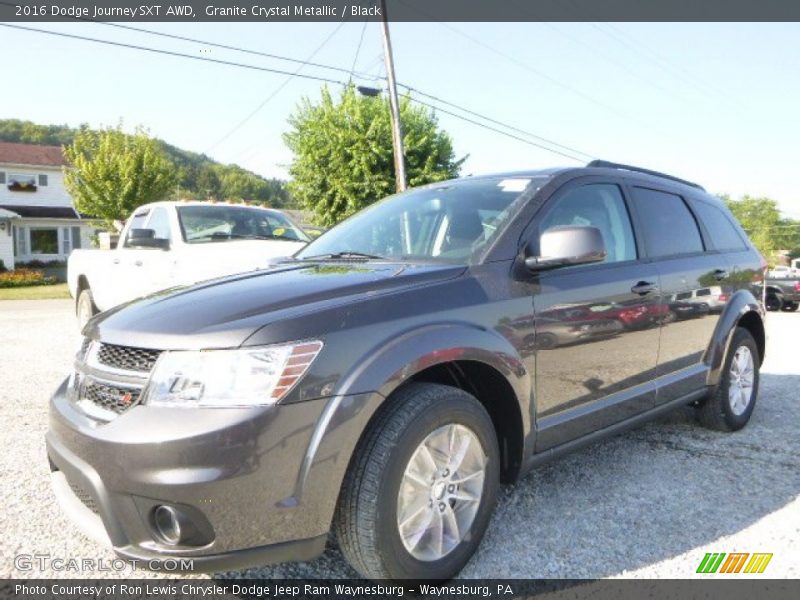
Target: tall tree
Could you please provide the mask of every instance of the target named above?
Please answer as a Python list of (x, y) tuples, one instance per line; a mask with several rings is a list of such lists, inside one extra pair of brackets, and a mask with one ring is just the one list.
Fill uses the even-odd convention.
[(75, 136), (73, 143), (63, 150), (70, 166), (65, 167), (65, 185), (79, 211), (103, 221), (108, 227), (116, 220), (124, 220), (138, 206), (165, 198), (175, 183), (176, 169), (155, 140), (151, 139), (141, 128), (132, 135), (126, 134), (118, 127), (98, 131), (82, 128)]
[(723, 200), (748, 234), (751, 240), (762, 255), (770, 261), (774, 262), (776, 250), (791, 250), (800, 246), (800, 221), (782, 217), (776, 201), (765, 197), (754, 197), (747, 195), (735, 200), (723, 195)]
[[(390, 113), (387, 99), (382, 97), (362, 97), (352, 85), (345, 88), (337, 101), (324, 86), (318, 105), (304, 98), (289, 122), (291, 128), (283, 138), (295, 155), (289, 169), (292, 179), (289, 186), (292, 194), (306, 209), (314, 211), (316, 223), (325, 226), (331, 226), (377, 200), (394, 192), (395, 183)], [(409, 186), (416, 186), (457, 176), (464, 159), (456, 160), (450, 136), (439, 128), (435, 115), (428, 110), (413, 106), (406, 97), (400, 107), (406, 165)]]

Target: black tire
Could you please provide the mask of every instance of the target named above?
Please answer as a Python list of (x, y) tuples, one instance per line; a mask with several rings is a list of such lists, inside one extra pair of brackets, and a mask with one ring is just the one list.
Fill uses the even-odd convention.
[[(748, 423), (758, 398), (760, 357), (757, 345), (751, 333), (746, 328), (736, 327), (727, 354), (723, 363), (723, 369), (720, 382), (705, 400), (697, 407), (696, 412), (698, 419), (702, 425), (710, 429), (721, 431), (735, 431), (741, 429)], [(754, 363), (753, 383), (752, 391), (749, 403), (744, 411), (738, 415), (734, 413), (729, 396), (729, 390), (732, 383), (730, 370), (733, 358), (737, 350), (744, 345), (750, 352)]]
[(777, 294), (771, 293), (767, 295), (765, 301), (765, 306), (767, 311), (777, 311), (781, 308), (782, 304), (782, 300)]
[(799, 306), (797, 302), (792, 302), (784, 301), (782, 305), (781, 310), (784, 312), (794, 312), (798, 309), (798, 305)]
[[(492, 421), (481, 404), (471, 395), (457, 388), (437, 384), (413, 383), (397, 390), (360, 440), (344, 481), (334, 525), (340, 548), (348, 562), (364, 577), (374, 579), (422, 579), (445, 580), (453, 577), (461, 570), (478, 546), (488, 525), (495, 504), (499, 482), (499, 449)], [(447, 423), (467, 426), (477, 437), (487, 458), (480, 504), (468, 532), (453, 550), (438, 560), (425, 561), (416, 559), (405, 547), (397, 527), (398, 494), (405, 469), (415, 450), (430, 433)]]
[(78, 320), (78, 325), (81, 331), (90, 318), (99, 312), (94, 302), (92, 293), (90, 288), (85, 288), (80, 291), (76, 300), (76, 316)]

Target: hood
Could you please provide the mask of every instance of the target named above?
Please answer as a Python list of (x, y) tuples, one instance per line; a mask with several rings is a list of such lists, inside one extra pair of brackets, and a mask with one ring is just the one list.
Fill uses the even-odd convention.
[(297, 262), (280, 264), (270, 269), (231, 276), (202, 283), (190, 287), (168, 290), (105, 312), (89, 322), (84, 333), (95, 339), (114, 344), (157, 349), (191, 349), (236, 347), (257, 330), (276, 321), (303, 316), (312, 312), (399, 290), (453, 278), (464, 272), (465, 266), (368, 262)]

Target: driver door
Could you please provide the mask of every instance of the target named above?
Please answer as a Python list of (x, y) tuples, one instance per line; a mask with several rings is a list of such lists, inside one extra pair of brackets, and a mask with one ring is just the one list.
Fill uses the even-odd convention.
[(593, 181), (589, 183), (571, 182), (552, 197), (535, 223), (531, 234), (538, 244), (538, 236), (548, 228), (566, 225), (596, 226), (602, 234), (607, 254), (605, 262), (559, 268), (539, 273), (533, 296), (535, 344), (537, 451), (560, 444), (633, 416), (655, 406), (655, 387), (652, 382), (657, 364), (660, 329), (658, 275), (653, 265), (641, 262), (622, 186), (615, 182)]

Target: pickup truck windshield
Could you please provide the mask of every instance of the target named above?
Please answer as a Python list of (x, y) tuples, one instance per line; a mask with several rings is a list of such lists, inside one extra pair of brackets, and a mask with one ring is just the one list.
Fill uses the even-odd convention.
[(242, 206), (218, 205), (191, 205), (177, 208), (184, 241), (188, 243), (203, 243), (244, 239), (272, 239), (307, 242), (310, 238), (284, 215), (278, 212)]
[(428, 261), (464, 262), (493, 239), (515, 213), (522, 191), (538, 189), (547, 179), (542, 177), (497, 177), (470, 179), (448, 182), (391, 196), (356, 214), (324, 234), (294, 256), (299, 259), (378, 258), (408, 260), (420, 259)]

